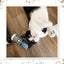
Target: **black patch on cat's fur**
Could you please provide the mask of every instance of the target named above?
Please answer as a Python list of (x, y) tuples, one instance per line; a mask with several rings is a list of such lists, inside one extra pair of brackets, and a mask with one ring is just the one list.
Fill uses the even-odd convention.
[(28, 30), (25, 35), (25, 37), (30, 38), (31, 36), (31, 32), (32, 31)]
[(33, 45), (37, 43), (38, 42), (32, 41), (34, 40), (30, 41), (27, 37), (26, 39), (29, 43), (28, 42), (29, 48), (33, 46)]
[(33, 12), (33, 11), (38, 9), (39, 8), (41, 7), (24, 7), (24, 9), (26, 13), (28, 18), (28, 22), (29, 22), (31, 18), (30, 17), (30, 13)]
[(29, 39), (31, 36), (31, 31), (29, 30), (25, 33), (25, 37), (26, 39), (29, 43), (28, 42), (29, 47), (29, 49), (32, 45), (38, 43), (33, 40), (31, 42)]
[(46, 33), (47, 29), (48, 28), (44, 28), (43, 27), (42, 32)]

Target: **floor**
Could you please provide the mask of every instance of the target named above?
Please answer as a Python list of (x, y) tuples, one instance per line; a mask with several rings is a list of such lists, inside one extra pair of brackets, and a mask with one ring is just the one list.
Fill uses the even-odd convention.
[[(9, 43), (7, 46), (7, 57), (57, 57), (57, 46), (58, 48), (57, 41), (57, 37), (51, 38), (48, 36), (45, 37), (40, 39), (40, 41), (36, 44), (34, 45), (30, 48), (26, 50), (22, 47), (16, 43), (12, 41), (10, 45)], [(25, 12), (23, 8), (24, 7), (7, 7), (7, 26), (9, 31), (11, 35), (15, 33), (16, 33), (20, 36), (25, 33), (28, 29), (28, 20)], [(48, 7), (49, 18), (51, 22), (52, 20), (53, 24), (57, 24), (57, 7)]]

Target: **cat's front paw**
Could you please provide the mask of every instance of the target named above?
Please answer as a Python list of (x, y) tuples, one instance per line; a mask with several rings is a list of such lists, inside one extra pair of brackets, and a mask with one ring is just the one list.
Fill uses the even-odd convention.
[(49, 27), (48, 30), (48, 35), (51, 37), (55, 37), (55, 33), (53, 27)]
[(53, 31), (48, 34), (50, 37), (55, 37), (55, 32)]

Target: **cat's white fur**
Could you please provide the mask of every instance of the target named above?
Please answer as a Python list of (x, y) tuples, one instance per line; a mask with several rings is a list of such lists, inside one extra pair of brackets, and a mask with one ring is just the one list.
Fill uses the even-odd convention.
[[(48, 11), (47, 11), (47, 7), (40, 7), (40, 8), (32, 12), (31, 14), (31, 19), (29, 24), (29, 30), (31, 30), (31, 35), (32, 35), (32, 37), (31, 38), (29, 38), (29, 40), (34, 40), (35, 42), (38, 42), (40, 38), (47, 36), (48, 32), (52, 32), (52, 28), (50, 28), (51, 27), (53, 26), (53, 23), (49, 20), (49, 17), (48, 17)], [(46, 33), (42, 32), (41, 30), (44, 28), (48, 28), (49, 30), (48, 29)], [(51, 37), (54, 37), (55, 35), (54, 33), (50, 34)], [(37, 34), (37, 37), (35, 38), (33, 36), (35, 36)], [(50, 29), (49, 28), (50, 28)]]

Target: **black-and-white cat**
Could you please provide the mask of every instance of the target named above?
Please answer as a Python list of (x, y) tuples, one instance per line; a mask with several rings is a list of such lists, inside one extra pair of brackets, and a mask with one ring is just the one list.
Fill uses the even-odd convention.
[(54, 37), (55, 35), (52, 29), (53, 24), (49, 19), (48, 14), (47, 7), (24, 7), (24, 9), (28, 17), (29, 27), (29, 31), (27, 31), (26, 35), (28, 35), (25, 37), (29, 37), (27, 36), (30, 35), (31, 33), (31, 37), (28, 38), (29, 42), (30, 41), (34, 40), (34, 42), (38, 42), (40, 38), (47, 36), (48, 33), (50, 37)]

